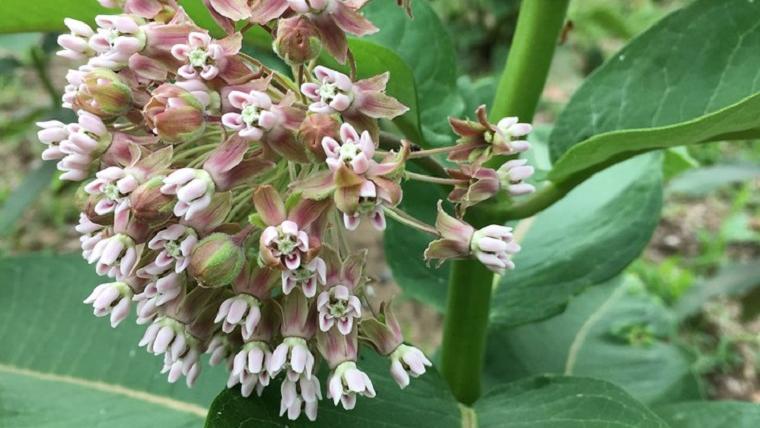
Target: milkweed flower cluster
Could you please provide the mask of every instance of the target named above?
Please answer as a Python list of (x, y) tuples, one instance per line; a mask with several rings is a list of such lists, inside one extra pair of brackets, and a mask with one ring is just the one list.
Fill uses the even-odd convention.
[[(198, 26), (174, 0), (100, 0), (101, 5), (122, 8), (122, 13), (96, 17), (96, 27), (71, 19), (64, 21), (70, 32), (59, 37), (60, 55), (83, 64), (69, 71), (62, 105), (78, 114), (76, 123), (40, 122), (39, 139), (47, 146), (42, 158), (57, 161), (63, 180), (82, 182), (79, 231), (83, 257), (106, 279), (85, 300), (99, 317), (108, 316), (114, 328), (133, 310), (147, 330), (138, 345), (164, 359), (163, 371), (172, 383), (184, 377), (190, 387), (201, 373), (201, 354), (208, 354), (210, 364), (224, 364), (229, 372), (227, 387), (239, 385), (242, 395), (259, 394), (277, 379), (282, 397), (280, 413), (294, 420), (302, 414), (314, 421), (322, 396), (347, 409), (354, 408), (358, 397), (375, 397), (373, 382), (358, 362), (360, 340), (388, 359), (390, 374), (402, 389), (432, 364), (420, 350), (404, 342), (397, 319), (386, 303), (374, 310), (366, 291), (366, 252), (351, 252), (343, 236), (365, 220), (380, 231), (386, 227), (386, 215), (435, 236), (424, 256), (429, 259), (474, 257), (496, 272), (512, 267), (511, 256), (519, 250), (508, 227), (493, 225), (477, 230), (462, 220), (467, 208), (504, 191), (515, 197), (533, 190), (524, 180), (533, 172), (522, 160), (512, 160), (497, 171), (484, 166), (493, 155), (511, 155), (526, 150), (530, 126), (508, 117), (494, 125), (486, 121), (484, 107), (477, 110), (478, 122), (451, 118), (451, 126), (461, 138), (457, 145), (445, 149), (413, 150), (410, 142), (396, 140), (394, 148), (381, 147), (379, 120), (390, 120), (406, 113), (408, 108), (385, 92), (389, 73), (361, 79), (313, 63), (323, 49), (342, 63), (352, 61), (345, 35), (361, 36), (378, 30), (360, 11), (366, 1), (322, 0), (207, 0), (203, 3), (227, 34), (219, 37)], [(456, 217), (446, 214), (441, 203), (435, 228), (415, 219), (400, 209), (402, 179), (417, 179), (452, 186), (449, 200), (456, 205)], [(291, 66), (300, 86), (240, 51), (244, 32), (258, 24), (274, 35), (274, 51)], [(442, 178), (406, 172), (407, 161), (447, 152), (451, 167)], [(323, 363), (330, 374), (320, 381), (316, 372)]]

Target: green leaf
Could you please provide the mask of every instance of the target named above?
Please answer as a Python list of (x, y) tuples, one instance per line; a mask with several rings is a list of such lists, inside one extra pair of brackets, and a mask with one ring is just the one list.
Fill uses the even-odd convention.
[(360, 427), (364, 428), (419, 427), (452, 428), (461, 426), (460, 415), (457, 405), (445, 382), (435, 370), (431, 369), (425, 374), (411, 382), (410, 386), (403, 390), (398, 387), (389, 375), (389, 361), (379, 356), (367, 348), (363, 348), (357, 366), (370, 376), (377, 393), (375, 398), (358, 397), (355, 409), (347, 411), (333, 405), (331, 400), (324, 398), (319, 404), (317, 424), (310, 422), (303, 416), (298, 421), (290, 421), (277, 415), (280, 405), (280, 385), (270, 385), (264, 392), (261, 398), (253, 396), (246, 398), (242, 397), (238, 388), (223, 391), (212, 403), (205, 428), (219, 428), (278, 427), (287, 426), (291, 428), (320, 426), (329, 427)]
[(760, 166), (751, 164), (721, 164), (700, 168), (688, 171), (674, 178), (669, 184), (667, 188), (668, 192), (694, 197), (701, 197), (719, 188), (727, 185), (749, 181), (755, 179), (760, 178)]
[(556, 162), (549, 178), (556, 183), (585, 177), (606, 166), (645, 151), (720, 139), (760, 127), (760, 81), (757, 77), (760, 61), (755, 53), (760, 46), (760, 27), (756, 26), (760, 3), (743, 0), (729, 0), (725, 1), (699, 0), (670, 15), (641, 35), (596, 71), (575, 94), (557, 122), (550, 140), (552, 155)]
[(699, 162), (690, 155), (687, 147), (683, 146), (678, 146), (664, 150), (663, 173), (665, 181), (668, 182), (673, 178), (691, 169), (699, 166)]
[(542, 373), (549, 373), (591, 377), (608, 381), (620, 386), (635, 398), (645, 403), (677, 401), (687, 399), (701, 398), (696, 377), (691, 370), (691, 361), (688, 355), (673, 343), (677, 326), (674, 315), (634, 277), (626, 277), (624, 281), (619, 278), (589, 289), (572, 299), (563, 313), (551, 319), (506, 330), (496, 327), (490, 332), (486, 357), (486, 373), (491, 382), (502, 383)]
[(514, 326), (546, 318), (561, 312), (569, 299), (587, 287), (614, 277), (639, 255), (648, 242), (659, 219), (662, 202), (661, 182), (662, 178), (661, 158), (659, 154), (651, 154), (632, 159), (600, 173), (573, 190), (563, 199), (534, 218), (521, 245), (524, 249), (513, 258), (517, 269), (505, 274), (501, 279), (492, 301), (492, 321), (501, 325)]
[(8, 198), (0, 208), (0, 237), (8, 236), (14, 229), (17, 221), (25, 212), (28, 207), (38, 199), (41, 192), (49, 186), (53, 177), (56, 167), (54, 162), (44, 162), (38, 167), (27, 174), (24, 179)]
[(760, 265), (754, 263), (750, 264), (736, 264), (722, 267), (715, 276), (698, 282), (693, 286), (679, 299), (674, 307), (674, 311), (679, 319), (686, 318), (697, 313), (710, 300), (720, 296), (741, 296), (749, 293), (760, 284)]
[(701, 401), (694, 401), (658, 407), (654, 410), (668, 423), (671, 428), (755, 428), (760, 426), (760, 405), (748, 402), (722, 401), (705, 402)]
[(412, 2), (414, 18), (410, 19), (400, 8), (388, 1), (372, 1), (361, 10), (381, 31), (365, 38), (384, 46), (394, 51), (403, 59), (413, 72), (419, 97), (419, 106), (423, 135), (427, 144), (435, 146), (450, 145), (454, 140), (447, 121), (448, 117), (462, 115), (464, 103), (458, 92), (456, 83), (457, 71), (456, 53), (447, 30), (426, 0), (416, 0)]
[[(188, 389), (183, 382), (168, 384), (164, 374), (159, 373), (164, 360), (153, 356), (136, 346), (145, 329), (128, 319), (115, 329), (110, 328), (107, 320), (95, 318), (88, 307), (81, 302), (95, 286), (108, 280), (96, 275), (93, 269), (77, 256), (28, 255), (0, 259), (0, 343), (12, 345), (0, 347), (0, 412), (3, 417), (14, 417), (15, 409), (6, 407), (6, 395), (15, 402), (26, 401), (29, 412), (21, 413), (22, 420), (30, 426), (39, 426), (62, 415), (57, 411), (66, 406), (76, 413), (90, 412), (88, 422), (81, 426), (99, 426), (128, 427), (154, 425), (136, 423), (133, 418), (111, 418), (126, 409), (141, 409), (146, 419), (151, 416), (163, 422), (154, 426), (178, 427), (187, 426), (190, 419), (196, 427), (202, 419), (204, 408), (224, 385), (226, 377), (223, 368), (206, 368), (193, 389)], [(56, 393), (60, 403), (43, 403), (39, 394), (48, 394), (40, 388)], [(80, 391), (93, 400), (67, 399), (67, 392)], [(19, 426), (4, 420), (0, 419), (1, 426)]]
[(497, 387), (474, 404), (477, 415), (477, 426), (486, 427), (507, 426), (511, 428), (528, 427), (555, 428), (627, 427), (634, 428), (644, 427), (649, 428), (668, 427), (661, 419), (618, 387), (603, 381), (585, 378), (541, 376)]

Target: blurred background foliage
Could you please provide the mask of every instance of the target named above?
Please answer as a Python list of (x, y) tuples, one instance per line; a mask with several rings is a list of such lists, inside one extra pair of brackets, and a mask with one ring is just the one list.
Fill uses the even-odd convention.
[[(677, 333), (671, 341), (693, 356), (693, 370), (704, 378), (703, 394), (709, 397), (760, 401), (758, 380), (760, 341), (760, 194), (760, 141), (740, 142), (706, 144), (668, 150), (666, 157), (667, 197), (660, 225), (644, 254), (628, 268), (628, 273), (638, 278), (650, 300), (667, 309), (677, 321)], [(34, 121), (67, 117), (57, 106), (67, 64), (55, 57), (55, 34), (0, 35), (0, 223), (0, 255), (28, 252), (77, 252), (79, 244), (73, 228), (78, 211), (75, 205), (76, 184), (58, 182), (53, 167), (38, 160), (43, 146), (36, 141)], [(618, 50), (623, 44), (671, 11), (686, 4), (687, 0), (587, 0), (571, 2), (569, 17), (535, 121), (548, 126), (586, 76)], [(494, 70), (499, 70), (505, 61), (517, 16), (518, 0), (434, 0), (430, 1), (448, 26), (458, 53), (460, 78), (458, 83), (470, 110), (493, 94)], [(402, 302), (406, 319), (414, 318), (417, 331), (408, 331), (411, 340), (433, 351), (440, 341), (440, 315), (410, 300)], [(654, 327), (639, 323), (616, 333), (633, 346), (647, 347)], [(386, 265), (379, 258), (372, 270), (382, 291), (396, 293)], [(363, 237), (363, 244), (382, 248), (377, 237)]]

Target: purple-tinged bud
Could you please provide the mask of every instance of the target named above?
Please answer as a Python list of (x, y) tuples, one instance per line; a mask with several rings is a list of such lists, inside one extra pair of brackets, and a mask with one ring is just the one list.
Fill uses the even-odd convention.
[(198, 344), (196, 340), (188, 335), (188, 339), (190, 343), (188, 350), (175, 358), (168, 352), (164, 354), (164, 364), (161, 373), (168, 373), (168, 383), (175, 383), (181, 376), (185, 376), (187, 386), (192, 388), (201, 372), (201, 365), (200, 358), (201, 352)]
[(464, 215), (466, 209), (490, 198), (497, 194), (502, 187), (500, 183), (500, 175), (493, 169), (476, 165), (462, 164), (458, 170), (449, 168), (448, 172), (451, 177), (462, 181), (462, 184), (457, 184), (448, 195), (448, 200), (457, 204), (458, 212), (460, 216)]
[(410, 383), (410, 376), (415, 378), (425, 373), (427, 368), (433, 365), (422, 351), (412, 346), (402, 344), (390, 355), (391, 363), (390, 371), (393, 378), (402, 390)]
[(531, 147), (527, 140), (517, 140), (517, 138), (524, 137), (532, 131), (532, 125), (525, 123), (519, 123), (517, 117), (507, 117), (498, 121), (492, 134), (486, 134), (486, 140), (488, 141), (490, 135), (492, 135), (490, 143), (494, 145), (494, 153), (499, 154), (512, 154), (526, 151)]
[(276, 36), (273, 44), (273, 48), (277, 55), (287, 63), (293, 65), (303, 64), (308, 62), (317, 57), (321, 50), (321, 44), (319, 31), (310, 19), (302, 15), (298, 15), (293, 17), (281, 19), (278, 23)]
[(206, 287), (220, 287), (228, 285), (235, 279), (242, 269), (245, 262), (245, 254), (239, 243), (232, 236), (222, 233), (214, 233), (199, 242), (195, 247), (191, 255), (189, 267), (189, 273)]
[(289, 294), (281, 296), (279, 303), (279, 308), (281, 312), (281, 333), (283, 337), (301, 337), (309, 340), (314, 334), (317, 329), (317, 323), (316, 310), (308, 299), (299, 290), (295, 290)]
[(272, 355), (268, 343), (261, 341), (253, 341), (244, 344), (242, 348), (234, 357), (231, 371), (227, 383), (228, 389), (241, 383), (241, 395), (248, 398), (254, 389), (260, 397), (264, 389), (269, 383), (271, 377), (267, 369), (267, 362), (270, 361)]
[(344, 335), (350, 334), (353, 328), (354, 319), (361, 319), (361, 303), (358, 297), (352, 294), (347, 286), (337, 285), (319, 294), (317, 301), (317, 309), (319, 313), (319, 326), (321, 331), (326, 332), (336, 326), (339, 332)]
[(357, 329), (355, 328), (347, 335), (343, 335), (334, 328), (326, 332), (320, 331), (317, 332), (317, 347), (321, 355), (326, 361), (331, 369), (335, 369), (337, 366), (346, 361), (356, 361), (358, 354), (358, 348)]
[(138, 220), (152, 224), (161, 224), (171, 218), (173, 209), (175, 202), (174, 198), (161, 192), (160, 189), (163, 185), (163, 177), (157, 176), (150, 179), (136, 188), (129, 196), (129, 202), (132, 214)]
[(377, 396), (369, 376), (357, 368), (355, 361), (344, 361), (337, 366), (329, 376), (327, 381), (328, 387), (327, 397), (331, 399), (336, 406), (341, 403), (344, 409), (350, 410), (355, 407), (357, 395), (372, 398)]
[(168, 195), (176, 195), (177, 201), (173, 209), (173, 213), (177, 216), (189, 220), (209, 206), (211, 204), (214, 193), (216, 187), (212, 178), (206, 170), (189, 168), (182, 168), (173, 172), (163, 180), (163, 185), (160, 189), (161, 192)]
[(461, 259), (469, 257), (471, 253), (470, 245), (475, 229), (470, 225), (449, 215), (443, 210), (442, 201), (438, 201), (438, 214), (436, 220), (435, 227), (441, 238), (430, 242), (424, 253), (424, 257), (426, 261), (433, 259), (440, 259), (439, 265), (448, 259)]
[(305, 145), (310, 152), (320, 161), (324, 161), (326, 157), (322, 144), (323, 138), (328, 137), (336, 141), (339, 137), (340, 123), (332, 115), (324, 114), (309, 114), (302, 122), (296, 134), (297, 141)]
[(512, 256), (521, 250), (520, 246), (515, 241), (510, 227), (495, 225), (490, 225), (474, 232), (471, 242), (470, 247), (475, 257), (489, 269), (499, 274), (503, 274), (506, 269), (514, 269), (514, 264), (511, 260)]
[(88, 297), (82, 302), (86, 304), (92, 304), (94, 316), (101, 317), (110, 314), (111, 327), (115, 327), (128, 316), (130, 307), (130, 300), (133, 294), (131, 289), (125, 282), (112, 282), (98, 285)]
[(505, 162), (497, 171), (498, 176), (500, 180), (502, 188), (506, 189), (511, 196), (516, 196), (528, 194), (535, 191), (535, 187), (529, 183), (525, 183), (524, 180), (532, 176), (534, 172), (534, 168), (527, 164), (527, 159), (516, 159)]
[(73, 103), (75, 107), (80, 108), (102, 118), (111, 118), (122, 115), (129, 111), (132, 107), (132, 96), (131, 89), (120, 78), (117, 74), (107, 69), (99, 68), (84, 74), (81, 78), (82, 83), (77, 88)]
[(70, 30), (70, 34), (62, 34), (58, 37), (57, 42), (63, 49), (55, 53), (62, 57), (73, 60), (85, 60), (93, 56), (95, 52), (88, 44), (90, 38), (93, 36), (94, 32), (88, 24), (71, 18), (65, 18), (64, 23)]
[(160, 86), (153, 91), (151, 99), (147, 102), (143, 109), (143, 115), (148, 127), (163, 140), (174, 143), (185, 143), (195, 141), (203, 135), (206, 126), (205, 115), (205, 104), (191, 92), (175, 84), (167, 83)]

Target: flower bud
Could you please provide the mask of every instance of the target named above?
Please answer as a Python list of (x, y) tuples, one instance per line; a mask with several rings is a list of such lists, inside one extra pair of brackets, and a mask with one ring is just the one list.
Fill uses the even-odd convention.
[(164, 194), (160, 190), (163, 184), (163, 177), (157, 175), (139, 186), (130, 194), (130, 205), (133, 216), (139, 220), (153, 224), (158, 224), (168, 220), (171, 216), (175, 202), (173, 196)]
[(325, 160), (326, 156), (322, 144), (323, 137), (329, 137), (336, 141), (339, 137), (339, 132), (340, 124), (332, 115), (324, 114), (310, 114), (304, 119), (296, 133), (297, 140), (308, 148), (308, 149), (317, 159), (321, 161)]
[(74, 101), (75, 106), (103, 118), (112, 118), (124, 114), (131, 108), (132, 100), (132, 94), (130, 89), (120, 78), (115, 72), (107, 69), (96, 69), (85, 74), (82, 78), (82, 83), (77, 89)]
[(303, 64), (315, 58), (319, 55), (321, 48), (321, 44), (319, 36), (319, 32), (310, 19), (302, 15), (279, 20), (277, 32), (273, 45), (275, 51), (287, 64)]
[(202, 136), (205, 129), (204, 105), (191, 92), (176, 85), (167, 83), (154, 90), (151, 98), (143, 109), (143, 115), (148, 125), (159, 138), (171, 143), (191, 142)]
[(195, 247), (191, 255), (189, 272), (205, 286), (210, 287), (220, 287), (230, 284), (240, 272), (245, 261), (244, 251), (232, 236), (222, 233), (214, 233), (199, 242)]

